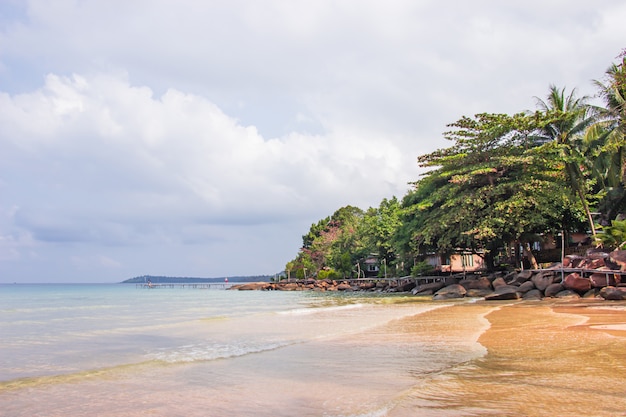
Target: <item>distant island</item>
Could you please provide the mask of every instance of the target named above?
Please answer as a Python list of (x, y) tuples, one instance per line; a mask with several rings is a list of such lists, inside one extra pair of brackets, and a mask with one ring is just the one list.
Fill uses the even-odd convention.
[(134, 284), (151, 282), (155, 284), (162, 283), (205, 283), (224, 282), (227, 278), (229, 282), (237, 282), (241, 283), (250, 282), (270, 282), (274, 276), (265, 275), (251, 276), (241, 276), (219, 277), (210, 278), (188, 277), (176, 277), (160, 276), (144, 275), (142, 276), (134, 277), (121, 282), (121, 284)]

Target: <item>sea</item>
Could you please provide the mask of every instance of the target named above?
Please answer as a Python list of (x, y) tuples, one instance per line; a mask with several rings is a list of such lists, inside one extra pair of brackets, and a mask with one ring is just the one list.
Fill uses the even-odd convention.
[(336, 292), (235, 291), (177, 286), (148, 287), (132, 284), (0, 284), (0, 416), (364, 416), (605, 416), (626, 415), (626, 348), (624, 303), (582, 305), (514, 302), (488, 303), (475, 300), (433, 302), (430, 298), (387, 294)]

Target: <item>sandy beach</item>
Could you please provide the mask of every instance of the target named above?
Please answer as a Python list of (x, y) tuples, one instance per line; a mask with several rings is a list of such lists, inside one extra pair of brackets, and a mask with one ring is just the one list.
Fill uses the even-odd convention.
[[(441, 302), (410, 296), (395, 297), (332, 296), (308, 293), (142, 290), (119, 287), (54, 289), (41, 288), (40, 300), (51, 300), (50, 290), (59, 293), (58, 303), (39, 306), (32, 287), (5, 299), (5, 303), (14, 302), (17, 307), (6, 310), (0, 359), (4, 375), (23, 373), (27, 378), (5, 378), (0, 384), (0, 415), (5, 416), (213, 416), (288, 417), (295, 416), (379, 417), (438, 416), (626, 416), (626, 303), (591, 300), (530, 302), (465, 300)], [(20, 316), (22, 321), (10, 320), (11, 315)]]
[[(504, 304), (484, 315), (490, 326), (477, 340), (488, 351), (485, 356), (467, 363), (463, 368), (442, 373), (412, 392), (409, 399), (391, 412), (388, 416), (410, 416), (417, 408), (426, 411), (419, 415), (439, 416), (479, 415), (532, 416), (626, 416), (626, 387), (623, 383), (626, 377), (626, 304), (592, 301), (561, 303), (545, 301), (534, 303)], [(468, 308), (480, 310), (480, 306), (475, 305)], [(460, 311), (469, 307), (460, 306), (455, 310)]]

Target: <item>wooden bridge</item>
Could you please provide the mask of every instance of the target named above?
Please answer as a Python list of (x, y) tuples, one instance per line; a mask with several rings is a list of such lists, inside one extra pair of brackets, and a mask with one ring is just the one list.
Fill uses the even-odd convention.
[(226, 289), (232, 286), (234, 284), (223, 282), (219, 282), (215, 283), (140, 283), (136, 284), (136, 288), (159, 289), (165, 288), (172, 289), (176, 288), (183, 289)]

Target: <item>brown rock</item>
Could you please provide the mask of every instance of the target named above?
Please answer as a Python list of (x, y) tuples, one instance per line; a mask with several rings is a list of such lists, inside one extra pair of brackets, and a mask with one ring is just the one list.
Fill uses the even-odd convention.
[(609, 286), (616, 286), (615, 275), (608, 273), (593, 273), (589, 278), (593, 288), (599, 288)]
[(481, 277), (477, 279), (463, 279), (458, 283), (468, 290), (471, 289), (491, 289), (491, 281), (486, 277)]
[(570, 290), (575, 291), (578, 293), (584, 293), (592, 288), (592, 284), (590, 279), (582, 277), (577, 273), (573, 273), (566, 276), (563, 282), (564, 288)]
[(565, 299), (577, 299), (581, 298), (579, 294), (571, 290), (566, 289), (557, 293), (555, 296), (556, 298)]
[(495, 289), (494, 293), (485, 296), (485, 300), (491, 301), (496, 300), (508, 300), (519, 299), (520, 295), (517, 291), (518, 286), (504, 285), (506, 286), (501, 286)]
[(265, 282), (257, 282), (253, 283), (248, 283), (235, 286), (231, 287), (237, 290), (243, 291), (258, 290), (266, 290), (270, 288), (272, 284)]
[(493, 293), (494, 292), (490, 289), (468, 289), (466, 295), (466, 297), (475, 298), (484, 297)]
[(542, 296), (542, 292), (537, 289), (533, 289), (523, 294), (522, 298), (525, 300), (541, 300)]
[(433, 300), (441, 300), (457, 298), (464, 298), (467, 292), (466, 289), (462, 286), (458, 284), (453, 284), (443, 288), (436, 292), (434, 296), (433, 295)]
[(603, 298), (607, 300), (626, 300), (626, 287), (616, 287), (608, 286), (610, 287), (605, 287), (601, 289), (599, 295)]
[(497, 277), (492, 283), (493, 288), (496, 289), (499, 287), (508, 285), (505, 280), (501, 277)]
[(609, 255), (610, 260), (612, 261), (619, 266), (622, 271), (626, 270), (626, 250), (618, 250), (611, 252)]
[(554, 280), (553, 274), (552, 272), (542, 273), (537, 274), (533, 276), (531, 280), (535, 287), (541, 291), (544, 291), (548, 286), (552, 284)]
[(429, 291), (431, 291), (431, 294), (439, 290), (445, 286), (446, 285), (442, 282), (432, 282), (434, 283), (429, 283), (420, 285), (413, 290), (413, 294), (421, 293)]
[(558, 293), (564, 289), (563, 285), (559, 283), (553, 283), (548, 286), (544, 291), (544, 296), (547, 297), (553, 297)]
[(536, 288), (533, 282), (531, 281), (527, 281), (523, 283), (517, 288), (517, 292), (524, 294), (525, 293)]

